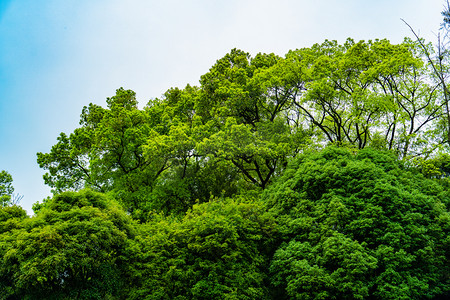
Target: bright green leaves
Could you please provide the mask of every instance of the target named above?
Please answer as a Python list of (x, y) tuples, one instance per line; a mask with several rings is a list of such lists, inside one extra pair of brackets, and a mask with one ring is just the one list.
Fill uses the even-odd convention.
[[(278, 57), (272, 54), (259, 54), (252, 58), (246, 53), (238, 50), (233, 50), (214, 65), (208, 73), (202, 76), (198, 112), (202, 117), (204, 130), (210, 134), (204, 136), (197, 147), (199, 154), (204, 154), (230, 162), (241, 173), (243, 178), (253, 185), (264, 189), (272, 179), (274, 175), (280, 172), (286, 164), (287, 158), (295, 156), (309, 139), (295, 115), (291, 114), (292, 100), (299, 88), (293, 78), (297, 78), (293, 70)], [(209, 113), (202, 113), (206, 106)]]
[(122, 202), (130, 209), (136, 208), (138, 200), (136, 194), (141, 187), (145, 188), (153, 184), (161, 167), (157, 164), (152, 164), (144, 157), (143, 146), (147, 141), (152, 131), (149, 125), (148, 116), (145, 111), (138, 110), (134, 92), (122, 89), (117, 90), (116, 95), (107, 99), (108, 110), (92, 104), (83, 109), (80, 123), (82, 127), (76, 129), (69, 137), (62, 132), (57, 143), (48, 154), (38, 153), (38, 162), (41, 167), (49, 171), (44, 177), (45, 181), (58, 192), (69, 190), (78, 190), (84, 187), (91, 187), (103, 192), (112, 191), (120, 194)]
[(11, 205), (13, 206), (6, 206), (0, 207), (0, 234), (11, 230), (16, 228), (20, 228), (21, 227), (21, 223), (20, 221), (28, 217), (25, 210), (19, 206), (15, 205)]
[(270, 181), (275, 172), (285, 163), (288, 156), (295, 155), (295, 147), (300, 145), (301, 141), (295, 139), (299, 136), (289, 134), (289, 128), (278, 119), (273, 122), (261, 123), (256, 123), (255, 127), (244, 124), (238, 124), (234, 118), (227, 118), (224, 129), (203, 140), (198, 147), (200, 153), (206, 153), (231, 162), (241, 171), (245, 179), (258, 187), (265, 188)]
[(349, 40), (342, 46), (328, 40), (321, 45), (317, 44), (310, 48), (293, 51), (286, 55), (286, 60), (295, 65), (302, 75), (299, 79), (299, 85), (303, 81), (304, 91), (293, 99), (299, 113), (313, 126), (319, 129), (327, 142), (348, 143), (360, 148), (367, 146), (377, 137), (383, 136), (387, 149), (397, 149), (404, 157), (411, 151), (419, 153), (433, 151), (433, 147), (429, 147), (422, 142), (423, 138), (437, 137), (430, 125), (434, 125), (441, 115), (442, 107), (438, 100), (439, 95), (431, 81), (424, 79), (431, 74), (424, 63), (417, 45), (408, 40), (398, 45), (392, 45), (387, 40), (365, 41), (356, 42)]
[(276, 64), (280, 58), (272, 54), (259, 54), (252, 59), (248, 53), (234, 49), (222, 59), (221, 59), (211, 68), (209, 72), (201, 77), (201, 95), (197, 103), (196, 109), (198, 114), (207, 120), (212, 118), (224, 124), (227, 117), (234, 117), (238, 123), (250, 124), (254, 126), (257, 122), (262, 122), (269, 119), (273, 120), (277, 112), (267, 111), (267, 105), (270, 100), (265, 93), (267, 89), (263, 88), (268, 85), (266, 77), (272, 77), (268, 75), (261, 77), (257, 75)]
[(53, 188), (55, 192), (60, 192), (66, 190), (75, 190), (83, 188), (85, 186), (91, 186), (101, 190), (101, 186), (96, 181), (92, 175), (89, 164), (89, 156), (92, 145), (92, 130), (88, 128), (84, 127), (75, 130), (69, 137), (63, 133), (57, 138), (58, 142), (54, 145), (49, 153), (37, 153), (37, 160), (40, 167), (49, 170), (44, 176), (44, 182)]
[(13, 182), (12, 176), (7, 172), (3, 170), (0, 173), (0, 196), (9, 195), (10, 195), (13, 193), (14, 189), (12, 185), (12, 180)]
[(125, 250), (135, 231), (134, 226), (129, 216), (111, 200), (102, 195), (89, 190), (85, 190), (78, 193), (69, 192), (60, 194), (47, 202), (45, 207), (34, 217), (25, 221), (20, 229), (4, 233), (1, 237), (0, 252), (1, 256), (0, 265), (0, 276), (9, 275), (10, 289), (14, 287), (15, 295), (25, 298), (33, 298), (37, 299), (46, 298), (50, 295), (56, 299), (65, 297), (85, 299), (103, 298), (109, 295), (119, 295), (125, 288), (126, 277), (123, 272), (124, 268)]
[(196, 110), (202, 117), (209, 118), (218, 116), (225, 117), (233, 115), (237, 115), (247, 120), (247, 122), (254, 122), (257, 117), (252, 110), (251, 103), (256, 100), (251, 98), (247, 86), (249, 79), (253, 73), (250, 67), (250, 55), (240, 50), (234, 49), (228, 54), (217, 62), (207, 74), (203, 75), (200, 81), (203, 93), (196, 106)]
[(137, 105), (138, 103), (136, 99), (136, 95), (133, 91), (129, 90), (126, 90), (122, 88), (118, 88), (120, 89), (116, 90), (116, 95), (106, 100), (109, 109), (113, 111), (123, 109), (128, 110), (132, 110), (137, 109)]
[(13, 188), (12, 182), (13, 180), (11, 175), (7, 172), (3, 170), (1, 171), (0, 172), (0, 207), (7, 206), (11, 201), (11, 197), (14, 191), (14, 186)]
[(6, 171), (2, 170), (1, 172), (0, 170), (0, 208), (5, 207), (18, 205), (18, 204), (23, 197), (24, 196), (22, 196), (18, 194), (14, 194), (14, 188), (12, 183), (13, 179), (11, 175)]

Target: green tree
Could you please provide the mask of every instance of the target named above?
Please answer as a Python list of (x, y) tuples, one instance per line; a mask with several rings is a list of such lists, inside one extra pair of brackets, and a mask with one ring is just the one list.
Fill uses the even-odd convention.
[(367, 298), (388, 299), (402, 299), (444, 297), (450, 295), (449, 260), (449, 233), (450, 227), (448, 190), (437, 181), (427, 179), (413, 170), (406, 170), (392, 152), (382, 152), (369, 149), (353, 151), (344, 148), (328, 147), (322, 151), (303, 155), (294, 160), (280, 179), (265, 192), (265, 200), (269, 208), (276, 215), (282, 234), (282, 241), (271, 262), (272, 283), (279, 294), (279, 298), (306, 299), (363, 299)]
[(23, 195), (15, 194), (14, 193), (14, 188), (12, 184), (13, 179), (11, 175), (6, 171), (2, 170), (0, 173), (0, 207), (10, 206), (15, 205), (17, 205), (23, 197)]
[(66, 192), (53, 197), (34, 217), (24, 220), (20, 226), (15, 230), (8, 231), (0, 235), (0, 278), (8, 278), (7, 290), (11, 293), (8, 299), (60, 299), (64, 298), (83, 299), (102, 299), (106, 297), (119, 296), (127, 291), (126, 255), (129, 241), (134, 235), (134, 225), (129, 216), (112, 200), (101, 194), (88, 190), (77, 192)]
[(12, 182), (13, 180), (11, 175), (7, 172), (3, 170), (0, 173), (0, 206), (5, 206), (9, 204), (11, 200), (11, 195), (12, 195), (14, 191), (14, 187), (12, 186)]
[(38, 153), (38, 164), (48, 171), (43, 177), (56, 193), (86, 187), (108, 193), (120, 201), (133, 216), (144, 220), (151, 210), (177, 214), (185, 213), (196, 201), (205, 202), (212, 197), (231, 197), (249, 189), (262, 190), (268, 187), (274, 179), (282, 174), (289, 161), (308, 149), (318, 148), (328, 143), (351, 145), (360, 149), (370, 146), (395, 150), (401, 158), (434, 159), (437, 152), (446, 153), (442, 134), (447, 102), (442, 99), (442, 92), (432, 79), (432, 67), (424, 61), (426, 53), (418, 43), (407, 40), (396, 46), (384, 40), (356, 42), (350, 39), (341, 46), (334, 40), (289, 52), (284, 58), (271, 54), (258, 54), (253, 57), (241, 50), (234, 49), (216, 62), (201, 78), (199, 87), (187, 86), (183, 89), (173, 88), (168, 90), (161, 99), (153, 99), (142, 109), (138, 109), (135, 92), (118, 88), (115, 96), (108, 98), (106, 108), (91, 104), (83, 109), (79, 128), (69, 135), (62, 133), (49, 153)]
[(52, 188), (55, 193), (70, 190), (78, 190), (88, 186), (97, 187), (98, 190), (102, 190), (102, 186), (94, 181), (92, 178), (89, 162), (89, 153), (92, 146), (92, 136), (88, 130), (76, 129), (73, 133), (68, 136), (62, 132), (57, 139), (57, 144), (54, 145), (49, 153), (37, 153), (37, 160), (40, 167), (49, 171), (44, 176), (44, 182)]
[(81, 127), (68, 136), (62, 132), (57, 143), (49, 153), (38, 153), (38, 162), (41, 167), (49, 171), (44, 176), (46, 183), (53, 187), (55, 193), (70, 190), (77, 190), (87, 187), (103, 192), (113, 192), (129, 210), (137, 209), (142, 190), (146, 191), (152, 186), (156, 178), (166, 167), (164, 159), (154, 160), (145, 159), (143, 152), (143, 146), (152, 135), (147, 116), (145, 112), (138, 109), (134, 91), (117, 89), (116, 95), (107, 99), (108, 109), (92, 104), (83, 108), (80, 123)]
[(209, 155), (218, 159), (228, 161), (242, 174), (243, 178), (256, 187), (265, 189), (275, 175), (280, 173), (286, 165), (288, 158), (295, 156), (309, 142), (309, 133), (304, 131), (301, 126), (291, 126), (290, 111), (292, 105), (292, 98), (296, 92), (296, 88), (280, 75), (288, 70), (276, 66), (281, 58), (273, 54), (259, 54), (252, 58), (248, 53), (234, 48), (230, 53), (219, 59), (209, 72), (201, 77), (201, 92), (196, 105), (196, 112), (200, 116), (203, 125), (202, 130), (206, 134), (202, 138), (197, 149), (202, 155)]
[(198, 150), (198, 144), (208, 133), (195, 113), (194, 106), (199, 95), (198, 88), (188, 86), (184, 89), (171, 89), (167, 91), (162, 99), (154, 99), (145, 109), (153, 121), (151, 125), (153, 130), (144, 147), (144, 156), (151, 161), (163, 160), (166, 167), (157, 179), (147, 202), (149, 208), (165, 212), (184, 212), (197, 201), (204, 202), (209, 200), (211, 196), (232, 196), (239, 190), (240, 182), (237, 172), (230, 167), (228, 163), (200, 154)]
[[(441, 101), (439, 92), (435, 85), (430, 84), (430, 71), (427, 65), (423, 63), (423, 52), (418, 44), (406, 39), (402, 44), (394, 45), (385, 40), (355, 42), (350, 39), (341, 46), (335, 41), (326, 41), (321, 44), (316, 44), (312, 47), (289, 52), (286, 57), (290, 64), (297, 65), (291, 69), (299, 70), (298, 85), (301, 89), (293, 100), (296, 106), (297, 111), (311, 127), (316, 127), (327, 141), (333, 143), (347, 143), (361, 149), (381, 139), (384, 148), (397, 150), (402, 157), (413, 154), (429, 153), (435, 149), (434, 145), (441, 143), (436, 133), (437, 123), (441, 119), (445, 104)], [(434, 142), (425, 144), (425, 140)]]
[(169, 90), (162, 99), (153, 100), (142, 110), (138, 109), (134, 91), (118, 89), (115, 96), (107, 99), (107, 109), (91, 104), (83, 109), (80, 123), (81, 127), (76, 129), (68, 136), (62, 133), (49, 153), (38, 153), (38, 164), (48, 171), (44, 176), (46, 183), (53, 187), (55, 193), (87, 187), (103, 192), (108, 192), (121, 202), (136, 217), (145, 216), (146, 212), (153, 210), (175, 213), (185, 212), (196, 200), (207, 201), (212, 196), (231, 196), (238, 190), (235, 182), (236, 172), (228, 168), (225, 163), (200, 156), (195, 150), (199, 131), (193, 110), (197, 89), (188, 86), (184, 90), (174, 89)]

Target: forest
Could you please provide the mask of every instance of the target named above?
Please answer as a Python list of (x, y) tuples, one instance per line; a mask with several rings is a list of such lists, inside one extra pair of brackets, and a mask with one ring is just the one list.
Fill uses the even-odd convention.
[[(273, 54), (260, 53), (253, 55), (235, 48), (219, 60), (200, 78), (199, 85), (168, 89), (163, 97), (152, 99), (141, 109), (132, 90), (118, 88), (105, 107), (92, 103), (82, 108), (79, 125), (72, 133), (61, 133), (48, 153), (37, 153), (37, 164), (46, 171), (44, 182), (52, 188), (53, 196), (33, 204), (34, 215), (29, 217), (14, 194), (13, 179), (7, 171), (0, 171), (0, 299), (448, 299), (450, 295), (450, 131), (449, 55), (444, 43), (434, 46), (420, 39), (405, 38), (402, 43), (393, 44), (386, 40), (355, 41), (349, 38), (345, 43), (327, 40), (309, 47), (290, 51), (283, 57)], [(448, 32), (449, 12), (444, 10), (443, 32)]]

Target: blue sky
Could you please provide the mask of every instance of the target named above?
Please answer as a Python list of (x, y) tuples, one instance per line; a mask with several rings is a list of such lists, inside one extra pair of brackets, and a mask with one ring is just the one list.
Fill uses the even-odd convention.
[(199, 79), (216, 61), (233, 48), (239, 48), (254, 55), (263, 52), (284, 55), (288, 50), (310, 46), (328, 39), (343, 41), (349, 36), (358, 41), (385, 37), (395, 44), (401, 42), (405, 36), (412, 37), (410, 31), (399, 18), (403, 18), (428, 41), (435, 42), (444, 1), (438, 0), (281, 0), (274, 1), (256, 0), (127, 0), (64, 0), (0, 0), (0, 170), (6, 170), (12, 174), (16, 192), (24, 196), (20, 204), (31, 214), (31, 205), (51, 194), (48, 187), (43, 184), (43, 172), (36, 163), (36, 152), (49, 152), (60, 132), (70, 133), (77, 126), (82, 107), (92, 102), (105, 105), (107, 97), (113, 96), (118, 87), (134, 90), (142, 107), (151, 98), (159, 97), (170, 87), (183, 87), (188, 83), (196, 86)]

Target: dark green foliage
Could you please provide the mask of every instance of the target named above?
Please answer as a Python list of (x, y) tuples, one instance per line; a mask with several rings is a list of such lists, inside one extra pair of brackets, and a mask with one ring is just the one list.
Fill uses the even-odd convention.
[(139, 238), (136, 245), (137, 251), (136, 261), (138, 288), (132, 295), (133, 299), (267, 299), (269, 292), (267, 285), (266, 269), (268, 264), (266, 252), (274, 236), (275, 224), (273, 218), (266, 213), (261, 205), (248, 200), (215, 200), (194, 206), (182, 220), (168, 219), (154, 214), (154, 219), (144, 226), (143, 233)]
[(448, 210), (439, 199), (443, 190), (442, 186), (403, 168), (392, 153), (367, 149), (356, 152), (343, 148), (329, 147), (320, 152), (301, 156), (291, 164), (279, 181), (264, 193), (269, 208), (278, 216), (284, 241), (276, 252), (271, 264), (272, 283), (284, 297), (303, 299), (361, 299), (369, 297), (380, 299), (408, 299), (429, 298), (450, 293), (450, 267), (449, 238), (450, 222)]

